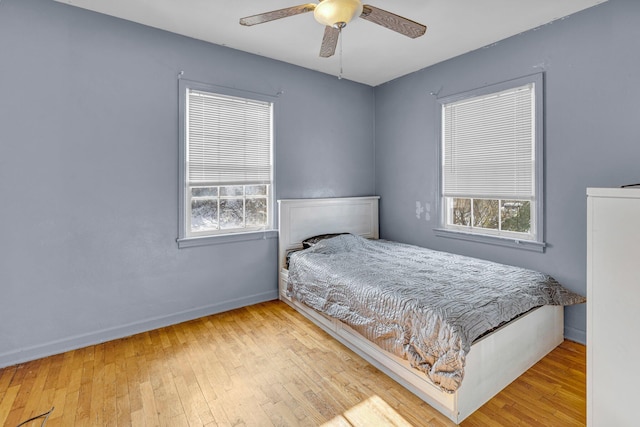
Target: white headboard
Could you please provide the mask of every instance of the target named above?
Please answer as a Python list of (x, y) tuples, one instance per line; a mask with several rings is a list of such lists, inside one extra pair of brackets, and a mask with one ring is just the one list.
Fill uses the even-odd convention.
[(279, 200), (279, 230), (278, 271), (281, 271), (288, 250), (302, 247), (302, 240), (316, 235), (332, 233), (350, 233), (360, 235), (367, 238), (379, 239), (378, 208), (379, 196), (362, 197), (329, 198), (317, 199), (289, 199)]

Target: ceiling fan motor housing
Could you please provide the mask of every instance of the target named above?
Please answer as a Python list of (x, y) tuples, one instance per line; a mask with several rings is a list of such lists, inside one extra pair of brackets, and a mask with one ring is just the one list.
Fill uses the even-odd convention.
[(339, 28), (343, 27), (351, 21), (361, 15), (363, 8), (361, 1), (357, 0), (323, 0), (315, 7), (314, 14), (315, 20), (324, 25)]

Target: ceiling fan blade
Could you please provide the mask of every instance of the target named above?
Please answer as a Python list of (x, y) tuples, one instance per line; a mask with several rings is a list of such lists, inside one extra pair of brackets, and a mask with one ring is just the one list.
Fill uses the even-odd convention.
[(250, 26), (267, 22), (304, 13), (313, 11), (317, 5), (311, 3), (295, 6), (286, 8), (263, 13), (246, 17), (240, 19), (239, 24), (246, 26)]
[(361, 18), (377, 24), (402, 34), (411, 38), (416, 38), (422, 36), (426, 31), (426, 26), (411, 20), (392, 13), (369, 5), (363, 5), (363, 11), (359, 18)]
[(330, 57), (335, 54), (336, 48), (340, 34), (340, 29), (330, 26), (325, 26), (325, 30), (320, 51), (320, 57), (326, 58)]

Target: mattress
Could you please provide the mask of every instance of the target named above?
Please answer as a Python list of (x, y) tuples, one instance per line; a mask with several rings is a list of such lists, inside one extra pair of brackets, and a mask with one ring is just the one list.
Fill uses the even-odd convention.
[(342, 235), (321, 241), (308, 249), (292, 253), (290, 257), (287, 290), (288, 296), (326, 315), (340, 320), (383, 349), (408, 360), (412, 366), (426, 373), (433, 383), (446, 392), (454, 392), (460, 385), (464, 376), (465, 358), (476, 338), (527, 311), (544, 304), (565, 305), (583, 303), (585, 299), (561, 286), (557, 281), (548, 275), (535, 271), (384, 240), (369, 240), (353, 235)]

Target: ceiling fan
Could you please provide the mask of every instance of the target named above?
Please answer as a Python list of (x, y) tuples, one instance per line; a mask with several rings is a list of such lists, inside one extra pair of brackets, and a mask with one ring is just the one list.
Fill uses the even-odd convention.
[(411, 38), (421, 37), (426, 31), (426, 26), (411, 20), (370, 5), (363, 5), (360, 0), (320, 0), (319, 4), (309, 3), (245, 17), (240, 19), (240, 25), (250, 26), (300, 14), (313, 11), (315, 19), (321, 24), (326, 25), (320, 51), (320, 57), (329, 57), (334, 55), (341, 30), (352, 20), (359, 17), (397, 32)]

